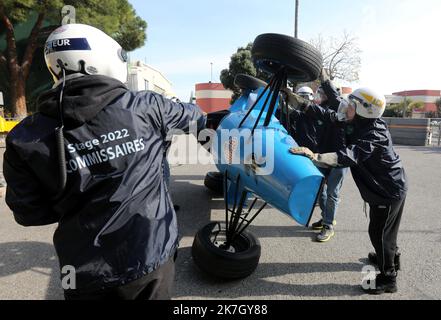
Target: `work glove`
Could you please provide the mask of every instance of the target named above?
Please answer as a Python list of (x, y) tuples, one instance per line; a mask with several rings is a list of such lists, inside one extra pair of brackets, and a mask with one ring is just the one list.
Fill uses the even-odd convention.
[(305, 110), (309, 107), (311, 103), (309, 100), (305, 99), (298, 95), (292, 92), (290, 89), (286, 88), (281, 88), (281, 93), (283, 97), (288, 104), (288, 105), (297, 110), (299, 110), (303, 112)]
[(316, 160), (317, 156), (317, 155), (313, 153), (310, 149), (303, 147), (300, 147), (296, 148), (292, 148), (291, 147), (290, 152), (295, 155), (299, 155), (307, 157), (311, 160)]
[(304, 156), (310, 159), (317, 167), (326, 169), (339, 167), (338, 153), (315, 154), (311, 150), (307, 148), (302, 147), (300, 148), (291, 148), (290, 151), (292, 154)]

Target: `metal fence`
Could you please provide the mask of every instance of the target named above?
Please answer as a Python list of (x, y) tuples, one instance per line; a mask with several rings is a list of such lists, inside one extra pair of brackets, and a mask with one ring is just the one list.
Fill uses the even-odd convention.
[(441, 147), (441, 119), (432, 119), (431, 122), (429, 134), (429, 138), (428, 145), (437, 147)]

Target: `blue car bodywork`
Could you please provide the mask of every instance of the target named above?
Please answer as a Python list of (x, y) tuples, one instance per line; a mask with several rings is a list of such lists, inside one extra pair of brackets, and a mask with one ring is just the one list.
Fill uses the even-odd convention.
[[(294, 155), (289, 152), (290, 148), (299, 147), (273, 113), (268, 127), (263, 124), (268, 112), (265, 103), (270, 100), (263, 96), (247, 118), (246, 115), (257, 96), (262, 94), (267, 95), (272, 93), (264, 92), (264, 87), (252, 92), (245, 92), (230, 108), (230, 114), (223, 119), (219, 126), (213, 147), (213, 151), (218, 169), (228, 177), (226, 186), (230, 203), (239, 201), (238, 198), (245, 193), (247, 198), (255, 195), (272, 206), (291, 217), (301, 225), (308, 226), (310, 222), (315, 204), (324, 179), (320, 172), (308, 158)], [(256, 119), (261, 120), (256, 125)]]

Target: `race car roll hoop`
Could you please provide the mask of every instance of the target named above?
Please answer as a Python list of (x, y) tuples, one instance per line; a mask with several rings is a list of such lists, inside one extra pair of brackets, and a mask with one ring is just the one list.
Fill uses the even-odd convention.
[[(285, 117), (289, 125), (288, 106), (280, 90), (287, 87), (288, 82), (294, 83), (314, 81), (319, 78), (322, 68), (322, 55), (313, 47), (307, 43), (289, 36), (276, 34), (262, 34), (255, 39), (252, 50), (252, 56), (256, 67), (273, 76), (266, 87), (256, 88), (256, 82), (249, 78), (250, 87), (246, 90), (247, 79), (242, 77), (243, 99), (239, 99), (231, 108), (231, 112), (221, 120), (218, 131), (225, 129), (248, 129), (251, 139), (243, 139), (253, 144), (249, 154), (230, 137), (228, 141), (221, 141), (220, 144), (228, 146), (226, 159), (238, 152), (241, 159), (247, 158), (252, 160), (252, 164), (234, 164), (229, 161), (218, 161), (217, 166), (223, 177), (223, 187), (225, 203), (225, 222), (212, 222), (203, 228), (196, 234), (192, 249), (192, 254), (195, 264), (202, 270), (214, 277), (227, 280), (241, 279), (253, 274), (259, 263), (261, 248), (258, 239), (246, 230), (268, 204), (293, 218), (299, 223), (305, 226), (309, 224), (316, 201), (323, 183), (323, 177), (310, 160), (304, 157), (289, 155), (289, 148), (297, 145), (274, 115), (276, 110), (280, 105), (281, 117)], [(264, 133), (260, 141), (274, 145), (274, 168), (272, 173), (266, 176), (257, 176), (256, 171), (260, 165), (255, 158), (255, 129), (261, 129)], [(246, 103), (251, 92), (258, 93), (258, 97), (250, 108)], [(264, 135), (269, 132), (278, 132), (277, 138), (272, 140)]]

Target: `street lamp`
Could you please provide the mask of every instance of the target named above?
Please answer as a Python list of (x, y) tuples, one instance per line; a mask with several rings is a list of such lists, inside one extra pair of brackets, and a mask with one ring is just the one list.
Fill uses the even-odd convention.
[(299, 10), (299, 0), (295, 0), (295, 30), (294, 32), (295, 38), (298, 38), (298, 26)]

